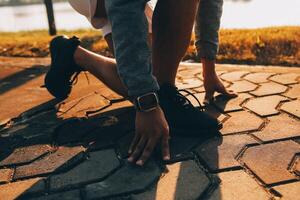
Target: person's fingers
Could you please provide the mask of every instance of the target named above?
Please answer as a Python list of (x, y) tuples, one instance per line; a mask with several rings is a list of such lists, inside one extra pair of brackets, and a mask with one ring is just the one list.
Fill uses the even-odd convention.
[(135, 148), (135, 147), (137, 144), (140, 138), (140, 135), (139, 134), (135, 134), (134, 138), (133, 139), (129, 148), (128, 153), (131, 154)]
[(133, 151), (133, 152), (128, 159), (129, 162), (134, 162), (138, 159), (142, 152), (145, 146), (147, 141), (142, 137), (139, 141), (134, 150)]
[(161, 147), (162, 151), (163, 160), (168, 160), (170, 159), (170, 155), (169, 142), (169, 138), (170, 137), (167, 136), (163, 137), (161, 142), (162, 148)]
[(226, 97), (227, 96), (231, 98), (234, 98), (238, 96), (235, 92), (231, 91), (229, 91), (226, 93)]
[(144, 164), (148, 159), (153, 151), (157, 142), (157, 139), (152, 139), (148, 141), (144, 149), (143, 153), (136, 163), (136, 164), (141, 166), (144, 165)]
[(237, 94), (233, 92), (235, 91), (232, 90), (228, 90), (224, 87), (222, 87), (216, 92), (218, 92), (229, 97), (237, 97)]
[(213, 102), (214, 96), (214, 92), (216, 91), (211, 91), (207, 90), (205, 93), (204, 101), (202, 102), (205, 104), (209, 104), (212, 100)]
[(222, 94), (224, 94), (228, 93), (228, 92), (225, 87), (224, 85), (218, 85), (220, 86), (216, 87), (216, 91)]
[(232, 90), (226, 90), (225, 88), (226, 94), (227, 96), (232, 97), (237, 97), (238, 95)]

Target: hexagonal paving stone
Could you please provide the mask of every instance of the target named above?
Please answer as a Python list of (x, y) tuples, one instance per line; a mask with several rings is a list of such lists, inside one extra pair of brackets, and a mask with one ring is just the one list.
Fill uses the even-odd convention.
[(256, 73), (252, 73), (245, 76), (244, 79), (245, 79), (254, 83), (264, 83), (269, 81), (268, 78), (276, 73), (259, 72)]
[(83, 120), (75, 118), (76, 119), (69, 120), (57, 127), (54, 132), (54, 140), (57, 145), (60, 145), (74, 143), (79, 143), (84, 141), (81, 139), (95, 129), (100, 128), (102, 123), (104, 119), (95, 120), (83, 119)]
[(125, 100), (124, 97), (121, 96), (113, 91), (107, 87), (105, 89), (101, 90), (101, 94), (100, 92), (101, 96), (102, 96), (109, 100), (110, 101), (114, 102), (119, 101)]
[(300, 75), (300, 74), (287, 73), (285, 74), (276, 75), (270, 78), (270, 80), (274, 81), (278, 83), (286, 85), (291, 84), (297, 83), (298, 82), (297, 79)]
[(160, 168), (156, 164), (153, 160), (148, 160), (148, 162), (142, 167), (135, 166), (127, 163), (120, 169), (116, 172), (101, 182), (96, 183), (88, 185), (85, 188), (86, 199), (100, 199), (106, 198), (110, 196), (115, 196), (124, 194), (142, 192), (156, 181), (157, 181), (160, 176), (161, 172)]
[[(72, 88), (72, 91), (69, 96), (64, 102), (65, 103), (78, 100), (79, 99), (84, 98), (92, 94), (97, 93), (101, 95), (102, 93), (103, 90), (106, 90), (107, 87), (100, 81), (94, 76), (88, 72), (85, 73), (80, 73), (77, 79), (78, 80), (76, 85), (77, 86)], [(103, 92), (105, 95), (106, 93), (107, 92)]]
[(222, 122), (227, 118), (228, 118), (228, 117), (220, 112), (214, 107), (210, 105), (206, 105), (204, 108), (204, 110), (206, 113), (214, 118), (215, 118)]
[(256, 96), (263, 96), (279, 94), (285, 92), (287, 89), (287, 87), (276, 83), (270, 82), (266, 83), (263, 83), (259, 88), (254, 91), (250, 92), (252, 94)]
[(11, 165), (16, 165), (28, 163), (48, 153), (52, 150), (54, 149), (48, 145), (41, 145), (37, 144), (39, 145), (34, 145), (30, 146), (17, 148), (13, 150), (13, 151), (9, 156), (4, 159), (0, 161), (0, 166)]
[(263, 182), (268, 185), (279, 183), (285, 181), (290, 181), (296, 179), (295, 175), (288, 171), (289, 166), (295, 154), (300, 152), (300, 145), (294, 141), (288, 140), (290, 141), (284, 141), (267, 144), (255, 146), (248, 148), (241, 157), (241, 161)]
[(51, 141), (52, 134), (57, 126), (63, 122), (62, 119), (58, 118), (55, 111), (50, 111), (48, 112), (44, 112), (40, 114), (34, 116), (22, 123), (17, 123), (19, 124), (14, 125), (8, 129), (6, 129), (3, 131), (6, 136), (17, 137), (21, 137), (28, 140), (35, 139), (36, 139), (40, 142), (45, 142), (40, 140), (42, 139), (40, 138), (48, 138), (48, 143), (50, 138)]
[(119, 167), (120, 163), (116, 156), (115, 152), (113, 149), (105, 150), (90, 153), (89, 159), (88, 159), (65, 173), (56, 175), (50, 177), (50, 191), (60, 190), (68, 188), (71, 188), (75, 186), (84, 185), (82, 184), (98, 181), (109, 175), (114, 170)]
[(217, 70), (216, 72), (219, 77), (221, 75), (227, 73), (227, 71), (221, 70)]
[(223, 127), (220, 131), (223, 135), (230, 134), (245, 132), (253, 131), (257, 130), (263, 125), (264, 121), (260, 118), (250, 113), (245, 111), (240, 111), (242, 112), (234, 112), (229, 114), (232, 116), (223, 123)]
[[(1, 69), (0, 78), (2, 83), (1, 84), (2, 87), (8, 84), (13, 84), (9, 82), (8, 79), (11, 79), (11, 75), (13, 75), (24, 70), (24, 69), (14, 66), (7, 66), (7, 64), (1, 61)], [(26, 78), (30, 78), (34, 74), (32, 70), (28, 70), (25, 72), (27, 77), (22, 80), (23, 81), (27, 80), (26, 79)]]
[(278, 140), (279, 139), (295, 137), (300, 136), (300, 122), (297, 120), (286, 115), (282, 114), (281, 115), (270, 117), (268, 119), (269, 121), (263, 129), (262, 131), (256, 132), (254, 133), (256, 137), (264, 141)]
[(192, 90), (195, 91), (192, 93), (204, 93), (205, 91), (205, 90), (204, 86), (200, 86), (202, 87), (193, 88)]
[[(20, 146), (24, 144), (24, 139), (20, 137), (14, 137), (2, 136), (1, 130), (0, 132), (0, 161), (1, 161), (8, 157), (14, 150), (14, 149), (19, 147)], [(6, 130), (5, 128), (4, 130)]]
[(37, 178), (33, 179), (30, 179), (22, 181), (15, 182), (3, 185), (0, 185), (0, 198), (4, 200), (11, 200), (18, 199), (23, 196), (27, 195), (40, 193), (45, 191), (45, 181), (41, 178)]
[(226, 81), (232, 82), (240, 80), (243, 76), (249, 73), (250, 72), (244, 71), (232, 71), (234, 72), (230, 72), (223, 74), (219, 77), (222, 77), (220, 78)]
[(270, 195), (251, 177), (243, 171), (241, 170), (237, 170), (239, 171), (232, 171), (220, 173), (218, 175), (221, 180), (221, 182), (219, 186), (216, 190), (214, 190), (212, 194), (208, 199), (211, 200), (248, 200), (252, 199), (259, 200), (269, 200), (271, 199), (271, 195)]
[(1, 127), (5, 127), (11, 120), (10, 118), (3, 118), (1, 119), (0, 120), (0, 125)]
[[(200, 86), (202, 87), (193, 88), (192, 90), (196, 93), (204, 93), (205, 91), (205, 90), (204, 86)], [(226, 88), (230, 86), (231, 84), (231, 83), (223, 81), (222, 84), (223, 82), (224, 87), (226, 87)]]
[(127, 121), (134, 119), (132, 116), (128, 115), (128, 120), (124, 120), (119, 117), (98, 115), (98, 116), (92, 118), (84, 119), (76, 119), (70, 120), (60, 126), (55, 130), (54, 137), (55, 142), (59, 145), (71, 143), (76, 143), (91, 142), (97, 140), (101, 140), (108, 143), (112, 140), (124, 134), (128, 129), (132, 123)]
[(299, 195), (300, 189), (299, 191), (300, 186), (300, 182), (298, 181), (299, 182), (290, 183), (277, 186), (273, 187), (273, 189), (280, 193), (283, 196), (279, 199), (282, 200), (300, 200)]
[(8, 169), (3, 168), (5, 169), (0, 169), (0, 184), (9, 182), (10, 181), (11, 181), (14, 170), (12, 169), (10, 169), (6, 168)]
[(279, 113), (278, 109), (277, 111), (276, 109), (280, 102), (287, 100), (286, 98), (281, 96), (275, 95), (271, 96), (269, 96), (252, 99), (247, 102), (244, 106), (247, 108), (260, 116), (265, 117), (265, 116), (274, 115)]
[(290, 114), (299, 118), (300, 118), (300, 100), (296, 100), (294, 101), (285, 103), (281, 106), (281, 110), (282, 110)]
[[(117, 120), (118, 120), (117, 124), (111, 126), (107, 126), (93, 130), (93, 131), (84, 137), (84, 141), (87, 141), (92, 144), (89, 149), (102, 149), (112, 145), (118, 140), (120, 140), (120, 138), (124, 138), (129, 133), (134, 132), (135, 122), (135, 111), (132, 113), (127, 115), (127, 114), (123, 116), (117, 116)], [(123, 146), (127, 144), (126, 142), (121, 144), (123, 145)], [(126, 149), (127, 153), (128, 149)]]
[(129, 110), (134, 110), (134, 106), (133, 105), (130, 101), (126, 100), (127, 101), (121, 101), (111, 102), (112, 104), (108, 106), (96, 111), (88, 112), (88, 118), (89, 118), (101, 115), (106, 116), (111, 115), (116, 116)]
[(181, 136), (183, 137), (177, 136), (173, 136), (169, 141), (170, 151), (170, 155), (171, 157), (170, 162), (177, 162), (182, 160), (186, 160), (188, 158), (192, 158), (195, 156), (190, 153), (195, 146), (204, 141), (201, 137), (201, 135), (198, 137), (187, 137)]
[[(18, 68), (17, 72), (23, 69), (34, 68), (43, 68), (48, 65), (49, 65), (50, 61), (50, 58), (48, 57), (43, 58), (31, 57), (32, 58), (24, 57), (12, 57), (14, 58), (8, 57), (3, 57), (5, 56), (1, 57), (0, 64), (1, 68)], [(8, 75), (5, 72), (4, 76)], [(11, 74), (13, 74), (12, 72)]]
[(36, 106), (22, 113), (21, 112), (19, 117), (22, 117), (23, 120), (26, 121), (32, 117), (38, 116), (39, 115), (45, 112), (50, 111), (55, 109), (55, 105), (59, 103), (60, 101), (57, 99), (53, 99), (51, 100), (46, 102), (42, 104)]
[(229, 112), (243, 110), (243, 109), (241, 106), (242, 103), (247, 99), (252, 97), (251, 95), (244, 93), (240, 94), (239, 93), (238, 97), (234, 98), (229, 98), (223, 95), (220, 95), (216, 97), (214, 103), (218, 109), (219, 109), (225, 113), (227, 113)]
[(208, 167), (210, 171), (215, 172), (226, 169), (235, 168), (240, 168), (240, 165), (235, 158), (241, 151), (246, 144), (255, 143), (258, 142), (248, 135), (228, 135), (230, 136), (218, 137), (205, 142), (195, 149), (196, 152), (205, 163)]
[(240, 80), (242, 81), (237, 81), (232, 84), (228, 89), (238, 93), (247, 92), (255, 90), (258, 86), (250, 82), (245, 80)]
[(68, 101), (64, 102), (59, 105), (58, 110), (60, 112), (59, 116), (65, 116), (63, 117), (69, 116), (84, 117), (88, 115), (91, 113), (96, 112), (110, 105), (110, 101), (106, 99), (102, 96), (101, 95), (96, 93), (92, 93), (84, 97), (70, 101)]
[(68, 191), (60, 193), (52, 194), (48, 195), (35, 198), (31, 198), (31, 200), (81, 200), (81, 195), (79, 190), (71, 190), (73, 191)]
[(133, 140), (135, 133), (134, 131), (133, 131), (119, 138), (116, 142), (118, 146), (118, 153), (121, 158), (124, 159), (128, 158), (129, 155), (128, 151), (130, 147), (131, 143)]
[(40, 175), (42, 175), (55, 172), (59, 172), (66, 169), (71, 166), (83, 159), (85, 148), (81, 146), (77, 146), (75, 147), (59, 147), (58, 150), (51, 154), (39, 160), (37, 160), (27, 165), (24, 165), (16, 168), (16, 171), (14, 175), (14, 179), (16, 179), (35, 176)]
[(292, 87), (288, 90), (289, 91), (283, 94), (283, 95), (292, 99), (296, 99), (300, 97), (300, 84), (297, 84), (289, 86)]
[(196, 78), (192, 78), (188, 79), (183, 79), (182, 82), (176, 84), (176, 85), (178, 88), (179, 89), (186, 89), (195, 88), (199, 87), (203, 85), (203, 83), (200, 79)]
[(132, 110), (119, 114), (114, 115), (114, 113), (104, 114), (99, 114), (94, 116), (87, 119), (76, 119), (64, 124), (56, 129), (54, 136), (55, 140), (58, 144), (74, 143), (86, 143), (90, 144), (88, 149), (102, 149), (107, 147), (111, 145), (114, 141), (132, 131), (135, 127), (135, 112), (132, 108)]
[[(1, 94), (0, 107), (1, 112), (0, 121), (8, 119), (12, 119), (18, 117), (22, 113), (30, 111), (29, 110), (36, 109), (36, 107), (49, 109), (49, 107), (54, 107), (46, 102), (50, 102), (53, 98), (46, 89), (40, 87), (44, 82), (42, 74), (45, 73), (45, 67), (40, 68), (36, 68), (26, 69), (17, 74), (17, 76), (13, 76), (16, 78), (9, 81), (10, 84), (5, 88), (10, 89), (3, 93)], [(34, 77), (24, 77), (24, 75), (31, 75), (31, 74), (26, 73), (29, 71), (36, 71), (38, 72), (38, 76)], [(14, 109), (12, 109), (12, 99), (14, 104)], [(33, 72), (32, 76), (37, 74)], [(2, 92), (5, 87), (6, 86), (2, 87)]]
[(201, 70), (200, 65), (196, 67), (192, 66), (180, 66), (178, 72), (178, 76), (184, 78), (191, 78), (195, 77), (196, 74), (200, 74), (201, 72)]
[[(193, 137), (175, 136), (171, 136), (171, 139), (169, 140), (170, 154), (171, 157), (170, 162), (175, 162), (179, 160), (183, 160), (187, 158), (193, 157), (191, 154), (191, 149), (204, 140), (201, 136), (201, 135), (198, 137)], [(131, 132), (117, 141), (118, 147), (118, 154), (119, 152), (121, 158), (124, 159), (128, 157), (129, 156), (128, 151), (131, 143), (134, 137), (134, 132)], [(160, 152), (153, 152), (155, 153), (159, 153), (160, 155)]]
[(135, 195), (131, 195), (133, 200), (154, 200), (152, 199), (161, 200), (176, 200), (174, 199), (187, 200), (198, 199), (205, 190), (210, 184), (210, 179), (206, 176), (205, 172), (200, 169), (194, 161), (183, 161), (185, 162), (176, 163), (168, 166), (165, 174), (161, 178), (156, 185), (147, 191), (143, 193)]
[(296, 155), (295, 162), (293, 163), (293, 167), (292, 165), (291, 169), (296, 175), (300, 176), (300, 155), (298, 155), (297, 157)]

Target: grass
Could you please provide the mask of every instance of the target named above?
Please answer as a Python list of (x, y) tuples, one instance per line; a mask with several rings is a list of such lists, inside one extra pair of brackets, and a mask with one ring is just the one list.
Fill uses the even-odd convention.
[[(272, 27), (274, 28), (251, 29), (242, 29), (220, 30), (220, 45), (219, 52), (217, 59), (219, 63), (230, 63), (249, 64), (256, 65), (260, 64), (267, 65), (275, 65), (300, 66), (300, 27)], [(31, 32), (4, 33), (0, 33), (0, 56), (12, 56), (35, 57), (44, 57), (49, 55), (49, 41), (53, 38), (49, 36), (47, 31), (29, 31)], [(61, 31), (57, 34), (64, 34), (70, 36), (75, 35), (82, 39), (82, 45), (91, 50), (106, 56), (111, 56), (108, 48), (100, 32), (95, 30), (79, 30), (75, 31)], [(185, 59), (190, 59), (197, 60), (193, 39), (185, 57)]]

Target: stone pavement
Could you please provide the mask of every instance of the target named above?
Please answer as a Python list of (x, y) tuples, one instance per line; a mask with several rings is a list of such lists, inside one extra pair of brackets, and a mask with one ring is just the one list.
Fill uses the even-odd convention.
[[(239, 98), (229, 99), (216, 95), (215, 101), (205, 107), (207, 112), (223, 121), (224, 125), (220, 135), (205, 141), (200, 135), (192, 137), (172, 136), (170, 143), (172, 158), (170, 162), (163, 164), (157, 150), (143, 169), (126, 163), (127, 149), (134, 133), (134, 111), (129, 103), (108, 89), (89, 74), (87, 80), (84, 74), (80, 75), (78, 82), (69, 99), (59, 102), (52, 98), (42, 86), (49, 59), (11, 58), (0, 58), (0, 200), (21, 199), (67, 199), (74, 200), (85, 199), (170, 200), (174, 199), (183, 200), (203, 199), (214, 200), (254, 200), (277, 199), (300, 200), (300, 68), (219, 65), (217, 70), (225, 85), (239, 93)], [(187, 89), (203, 101), (204, 97), (200, 64), (182, 64), (178, 74), (178, 87)], [(196, 106), (196, 101), (188, 96)]]

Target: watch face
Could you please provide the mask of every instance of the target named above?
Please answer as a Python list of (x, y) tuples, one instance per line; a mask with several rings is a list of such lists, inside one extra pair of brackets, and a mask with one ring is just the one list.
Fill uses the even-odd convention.
[(140, 110), (145, 111), (149, 110), (156, 107), (158, 105), (158, 101), (157, 97), (155, 93), (149, 93), (151, 94), (147, 94), (138, 98), (138, 105), (139, 103)]

